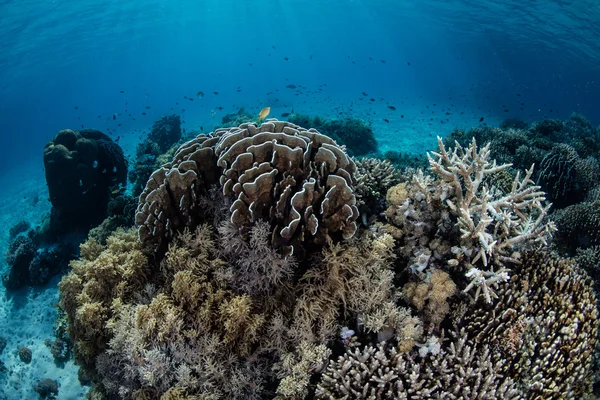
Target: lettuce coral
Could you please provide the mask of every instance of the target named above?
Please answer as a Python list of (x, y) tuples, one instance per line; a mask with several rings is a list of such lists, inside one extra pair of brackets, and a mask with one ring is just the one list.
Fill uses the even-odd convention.
[(286, 253), (303, 252), (305, 244), (323, 245), (330, 236), (347, 239), (353, 236), (357, 228), (355, 221), (359, 214), (353, 189), (355, 164), (333, 140), (314, 130), (307, 130), (287, 122), (269, 120), (258, 127), (253, 124), (244, 124), (238, 127), (218, 130), (208, 135), (201, 135), (180, 147), (172, 161), (153, 173), (141, 195), (136, 217), (141, 241), (159, 245), (186, 227), (192, 229), (206, 219), (204, 204), (210, 187), (218, 182), (223, 194), (229, 202), (232, 223), (244, 233), (258, 219), (270, 220), (272, 227), (272, 243)]

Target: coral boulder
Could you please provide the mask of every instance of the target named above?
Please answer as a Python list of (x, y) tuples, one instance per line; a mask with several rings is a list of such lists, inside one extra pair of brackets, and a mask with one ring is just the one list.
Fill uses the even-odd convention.
[(65, 232), (71, 229), (87, 229), (101, 222), (106, 216), (107, 205), (110, 199), (111, 188), (126, 183), (127, 171), (127, 163), (122, 150), (110, 137), (99, 131), (90, 129), (80, 131), (62, 130), (47, 144), (44, 150), (44, 160), (46, 180), (48, 185), (50, 200), (53, 206), (51, 228), (57, 233)]

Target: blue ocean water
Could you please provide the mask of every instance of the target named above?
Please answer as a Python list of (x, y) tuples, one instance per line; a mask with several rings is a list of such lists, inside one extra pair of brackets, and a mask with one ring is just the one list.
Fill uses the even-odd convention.
[[(241, 106), (253, 114), (268, 106), (274, 118), (291, 111), (330, 118), (352, 116), (370, 121), (382, 152), (392, 150), (420, 154), (435, 147), (435, 136), (445, 136), (455, 127), (467, 128), (483, 124), (496, 125), (509, 116), (531, 122), (547, 118), (566, 119), (574, 112), (584, 114), (595, 126), (600, 125), (600, 2), (594, 1), (501, 1), (425, 0), (421, 1), (359, 0), (254, 0), (99, 1), (95, 0), (0, 0), (0, 212), (2, 254), (7, 249), (8, 227), (23, 217), (33, 221), (50, 207), (45, 186), (42, 156), (44, 145), (62, 129), (94, 128), (110, 134), (132, 158), (136, 145), (159, 117), (173, 113), (181, 115), (183, 129), (211, 131), (224, 114), (236, 112)], [(27, 370), (15, 370), (4, 382), (3, 399), (35, 398), (30, 383), (43, 374), (61, 379), (61, 399), (79, 399), (84, 390), (78, 385), (76, 368), (54, 369), (42, 341), (52, 333), (56, 279), (44, 291), (8, 295), (0, 288), (0, 331), (9, 334), (11, 343), (28, 342), (39, 357), (49, 359)], [(6, 352), (0, 358), (16, 369), (15, 355)], [(35, 195), (41, 199), (33, 207), (28, 200)]]

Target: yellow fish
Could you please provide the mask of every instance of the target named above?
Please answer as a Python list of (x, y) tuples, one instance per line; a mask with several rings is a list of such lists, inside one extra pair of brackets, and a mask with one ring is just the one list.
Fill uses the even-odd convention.
[(259, 122), (263, 120), (269, 115), (270, 111), (270, 107), (264, 107), (259, 113), (258, 122), (259, 120)]

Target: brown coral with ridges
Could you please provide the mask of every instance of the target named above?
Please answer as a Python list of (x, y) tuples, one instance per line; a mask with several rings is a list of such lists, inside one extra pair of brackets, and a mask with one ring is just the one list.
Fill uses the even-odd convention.
[(217, 183), (218, 173), (213, 146), (218, 141), (217, 137), (201, 135), (196, 138), (182, 145), (177, 151), (171, 163), (167, 163), (151, 175), (141, 195), (135, 218), (140, 241), (159, 244), (187, 227), (194, 227), (203, 221), (205, 209), (200, 206), (199, 198), (206, 195), (211, 185)]
[(172, 161), (153, 173), (141, 196), (136, 218), (141, 240), (159, 244), (185, 228), (193, 229), (205, 217), (199, 200), (216, 181), (218, 175), (223, 194), (230, 202), (231, 221), (244, 235), (257, 219), (268, 219), (273, 226), (272, 243), (277, 248), (282, 248), (286, 254), (302, 251), (305, 243), (323, 245), (330, 236), (347, 239), (353, 236), (357, 228), (356, 221), (359, 214), (353, 189), (355, 164), (333, 140), (313, 129), (307, 130), (287, 122), (270, 120), (258, 127), (252, 123), (229, 129), (220, 129), (209, 135), (201, 135), (180, 147)]

